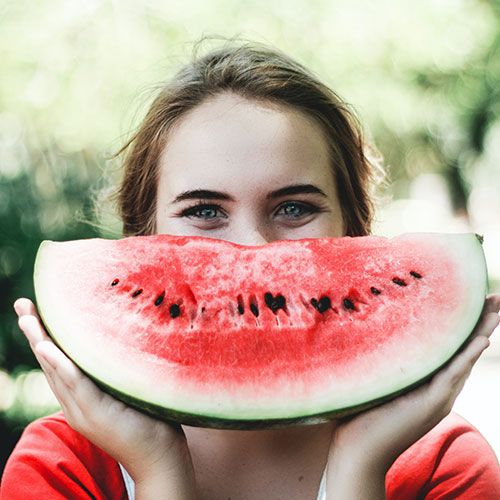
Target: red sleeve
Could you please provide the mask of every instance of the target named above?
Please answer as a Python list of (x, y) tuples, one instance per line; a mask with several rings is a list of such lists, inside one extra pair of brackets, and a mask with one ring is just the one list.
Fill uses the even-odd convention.
[(457, 414), (451, 413), (444, 420), (407, 450), (396, 460), (386, 476), (386, 488), (388, 500), (419, 498), (430, 500), (500, 500), (500, 467), (495, 453), (479, 431)]
[(67, 423), (62, 412), (39, 419), (28, 425), (7, 462), (0, 487), (0, 499), (11, 500), (34, 498), (38, 500), (49, 500), (88, 498), (103, 500), (127, 499), (125, 487), (118, 463), (108, 455), (70, 427)]

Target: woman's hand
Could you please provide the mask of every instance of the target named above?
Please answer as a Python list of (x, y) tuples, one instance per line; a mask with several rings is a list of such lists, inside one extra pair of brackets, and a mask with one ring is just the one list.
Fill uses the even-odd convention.
[(125, 467), (136, 483), (136, 493), (139, 498), (142, 487), (143, 497), (177, 498), (182, 499), (195, 498), (195, 485), (193, 468), (185, 436), (180, 426), (169, 425), (142, 414), (103, 392), (85, 375), (76, 366), (51, 340), (43, 328), (33, 303), (29, 299), (22, 298), (15, 301), (14, 308), (19, 317), (19, 325), (25, 334), (35, 355), (43, 370), (50, 386), (61, 406), (69, 425), (111, 456)]
[[(350, 479), (359, 484), (354, 488), (366, 488), (352, 493), (357, 498), (383, 498), (385, 474), (393, 463), (403, 452), (440, 422), (450, 412), (457, 397), (477, 360), (489, 344), (488, 338), (499, 324), (500, 294), (487, 296), (481, 317), (474, 331), (470, 342), (426, 383), (388, 402), (347, 419), (340, 419), (332, 437), (329, 459), (328, 483), (339, 488), (342, 482), (349, 483), (349, 472), (343, 464), (348, 463), (350, 470), (357, 470), (357, 476)], [(379, 485), (371, 485), (359, 477), (359, 470), (365, 471), (367, 476), (379, 479)], [(352, 487), (346, 485), (346, 492)]]

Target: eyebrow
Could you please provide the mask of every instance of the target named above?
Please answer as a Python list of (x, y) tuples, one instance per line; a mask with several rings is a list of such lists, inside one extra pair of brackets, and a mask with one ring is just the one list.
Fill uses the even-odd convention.
[[(310, 184), (293, 184), (276, 190), (269, 193), (266, 197), (267, 200), (278, 198), (283, 196), (307, 193), (319, 194), (321, 196), (327, 198), (327, 196), (321, 189), (314, 185)], [(191, 199), (198, 199), (202, 198), (207, 199), (215, 199), (220, 200), (235, 201), (235, 199), (227, 193), (216, 191), (200, 189), (185, 191), (178, 195), (171, 203), (177, 203), (184, 200)]]

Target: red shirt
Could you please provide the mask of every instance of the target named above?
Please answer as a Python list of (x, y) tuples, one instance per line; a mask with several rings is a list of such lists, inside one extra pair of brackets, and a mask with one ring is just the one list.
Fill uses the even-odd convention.
[[(127, 499), (124, 480), (117, 462), (70, 427), (61, 412), (36, 420), (27, 427), (6, 464), (0, 490), (0, 499), (10, 500), (34, 498), (41, 500), (92, 498), (102, 500)], [(435, 499), (500, 500), (500, 469), (498, 461), (491, 447), (477, 430), (459, 415), (452, 413), (427, 434), (408, 449), (394, 462), (386, 477), (386, 494), (388, 500)]]

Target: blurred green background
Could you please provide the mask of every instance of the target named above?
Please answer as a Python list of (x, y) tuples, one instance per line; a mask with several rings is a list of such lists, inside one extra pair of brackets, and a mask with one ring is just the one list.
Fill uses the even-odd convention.
[[(194, 42), (203, 35), (240, 36), (275, 45), (309, 67), (352, 105), (387, 161), (391, 184), (377, 218), (375, 233), (388, 235), (406, 231), (473, 231), (483, 234), (492, 290), (500, 290), (500, 1), (488, 0), (397, 1), (339, 0), (249, 0), (243, 4), (235, 0), (151, 0), (147, 1), (77, 0), (2, 0), (0, 12), (0, 470), (26, 423), (58, 407), (18, 327), (11, 303), (19, 296), (33, 297), (32, 276), (34, 259), (40, 240), (120, 236), (120, 226), (111, 206), (101, 202), (99, 217), (92, 211), (92, 197), (119, 179), (119, 164), (109, 160), (139, 120), (158, 85), (169, 76), (189, 57)], [(490, 355), (490, 373), (498, 374), (500, 349), (494, 345)], [(206, 50), (219, 43), (209, 40), (203, 46)]]

